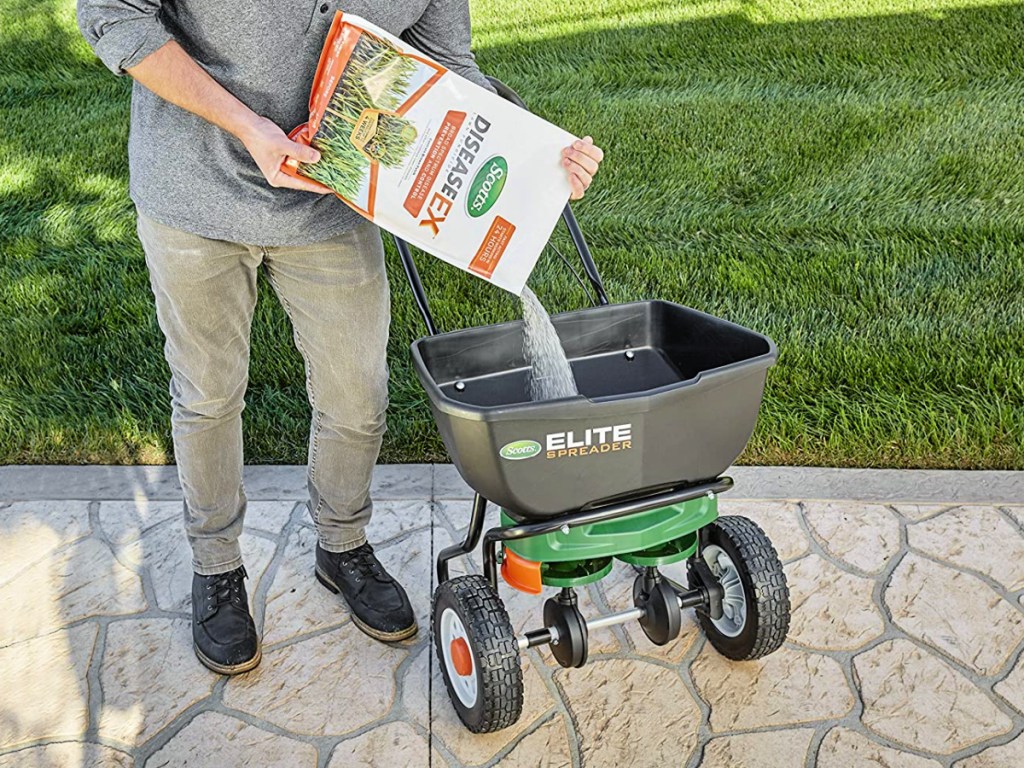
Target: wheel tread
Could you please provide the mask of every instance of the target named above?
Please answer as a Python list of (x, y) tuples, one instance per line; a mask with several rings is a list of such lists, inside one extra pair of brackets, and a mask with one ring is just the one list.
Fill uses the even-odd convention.
[[(480, 721), (463, 723), (474, 733), (487, 733), (503, 729), (515, 723), (521, 715), (523, 704), (523, 680), (519, 649), (509, 617), (498, 595), (484, 577), (474, 574), (454, 578), (440, 585), (433, 595), (432, 614), (434, 618), (435, 650), (443, 672), (445, 668), (444, 657), (437, 625), (439, 615), (437, 608), (439, 598), (444, 595), (448, 596), (459, 614), (480, 664), (480, 695), (483, 705)], [(453, 704), (458, 700), (446, 672), (442, 676)]]
[(698, 612), (698, 619), (706, 635), (719, 652), (733, 660), (752, 660), (768, 655), (781, 647), (788, 633), (790, 621), (790, 597), (786, 577), (778, 554), (767, 535), (753, 520), (740, 516), (721, 516), (713, 523), (735, 546), (743, 562), (736, 565), (745, 568), (754, 588), (753, 617), (757, 622), (754, 642), (746, 653), (738, 653), (733, 649), (716, 642), (719, 635), (707, 614)]

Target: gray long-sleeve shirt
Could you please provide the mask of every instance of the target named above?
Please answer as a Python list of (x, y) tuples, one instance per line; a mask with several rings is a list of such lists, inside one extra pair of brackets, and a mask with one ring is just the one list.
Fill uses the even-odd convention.
[[(463, 77), (489, 88), (470, 51), (470, 24), (467, 0), (403, 0), (385, 3), (368, 0), (234, 0), (77, 0), (79, 28), (100, 59), (119, 75), (174, 38), (214, 79), (254, 111), (288, 131), (308, 118), (308, 98), (319, 54), (338, 6), (399, 36)], [(130, 194), (138, 209), (159, 223), (215, 239), (269, 246), (304, 244), (327, 239), (354, 226), (360, 217), (335, 197), (270, 187), (240, 141), (204, 119), (167, 102), (136, 82), (133, 87), (129, 144)]]

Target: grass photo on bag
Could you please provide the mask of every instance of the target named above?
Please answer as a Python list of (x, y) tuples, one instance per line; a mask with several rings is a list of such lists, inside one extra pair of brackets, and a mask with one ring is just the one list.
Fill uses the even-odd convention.
[[(417, 62), (403, 55), (386, 41), (367, 33), (359, 37), (331, 98), (319, 127), (309, 143), (321, 152), (321, 160), (315, 164), (300, 165), (302, 174), (322, 183), (350, 201), (358, 198), (369, 171), (371, 162), (378, 162), (388, 167), (396, 167), (404, 161), (418, 133), (412, 122), (394, 112), (409, 93), (411, 81), (418, 67)], [(358, 128), (362, 128), (361, 144), (353, 140)]]

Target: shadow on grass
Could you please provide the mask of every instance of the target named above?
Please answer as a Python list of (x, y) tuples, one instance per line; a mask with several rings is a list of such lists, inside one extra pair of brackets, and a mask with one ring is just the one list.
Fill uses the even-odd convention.
[[(479, 63), (520, 91), (535, 111), (575, 132), (596, 135), (609, 159), (579, 212), (615, 300), (657, 296), (682, 301), (770, 332), (783, 350), (749, 459), (766, 462), (1010, 467), (1024, 465), (1024, 446), (1012, 427), (1024, 410), (1019, 362), (1024, 352), (1008, 318), (1022, 307), (1021, 214), (1024, 210), (1021, 53), (1024, 6), (1006, 5), (963, 10), (764, 25), (737, 14), (635, 28), (607, 29), (530, 42), (492, 43), (478, 50)], [(19, 3), (2, 12), (0, 102), (5, 127), (0, 148), (0, 462), (163, 462), (171, 459), (165, 365), (125, 181), (129, 81), (114, 78), (95, 60), (73, 26), (73, 14), (64, 2)], [(283, 314), (262, 285), (253, 336), (246, 448), (249, 461), (303, 462), (308, 424), (302, 368)], [(408, 362), (407, 344), (423, 332), (393, 254), (389, 253), (394, 297), (391, 410), (383, 460), (443, 460), (444, 451)], [(466, 327), (516, 316), (513, 298), (424, 258), (421, 267), (442, 328)], [(586, 301), (561, 264), (543, 259), (534, 284), (550, 309), (576, 307)]]

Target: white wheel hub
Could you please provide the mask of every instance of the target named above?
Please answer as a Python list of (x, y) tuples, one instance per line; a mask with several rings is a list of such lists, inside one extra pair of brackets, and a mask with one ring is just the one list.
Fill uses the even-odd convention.
[(743, 631), (747, 618), (747, 602), (745, 593), (736, 564), (724, 550), (716, 545), (712, 544), (704, 548), (701, 554), (711, 571), (719, 580), (723, 587), (723, 616), (719, 619), (711, 619), (712, 623), (721, 634), (730, 637), (736, 637)]
[(452, 650), (462, 643), (469, 649), (469, 639), (462, 621), (453, 609), (445, 607), (440, 619), (440, 639), (447, 675), (457, 696), (465, 707), (474, 707), (478, 694), (477, 671), (472, 657), (472, 653), (468, 653), (468, 674), (460, 674), (457, 667), (461, 664), (465, 673), (465, 656), (457, 663)]

